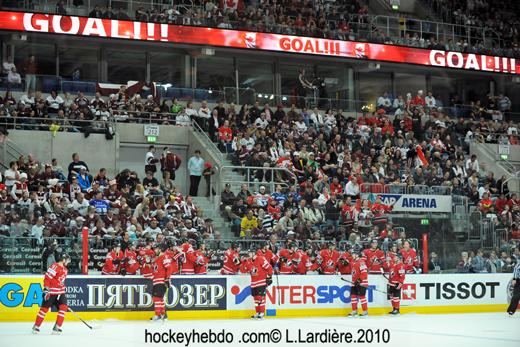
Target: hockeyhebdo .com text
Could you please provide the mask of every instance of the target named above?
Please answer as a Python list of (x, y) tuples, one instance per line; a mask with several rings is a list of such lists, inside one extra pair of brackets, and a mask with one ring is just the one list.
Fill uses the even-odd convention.
[(362, 344), (381, 343), (385, 344), (390, 342), (390, 331), (387, 329), (359, 329), (351, 331), (347, 331), (334, 329), (325, 329), (312, 331), (299, 329), (272, 329), (268, 331), (229, 331), (225, 329), (215, 330), (210, 329), (204, 330), (201, 329), (188, 331), (176, 331), (172, 329), (161, 330), (157, 329), (144, 329), (144, 342), (148, 344), (169, 344), (188, 347), (193, 345), (210, 344), (236, 344), (253, 345), (257, 344), (268, 345), (302, 344), (307, 345), (320, 345), (326, 343), (355, 343)]

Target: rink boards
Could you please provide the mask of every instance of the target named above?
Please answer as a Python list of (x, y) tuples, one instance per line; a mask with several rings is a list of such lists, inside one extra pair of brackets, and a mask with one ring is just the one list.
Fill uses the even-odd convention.
[[(504, 311), (512, 293), (511, 274), (429, 274), (425, 275), (408, 275), (402, 290), (401, 313), (459, 313)], [(241, 275), (237, 276), (178, 276), (171, 279), (171, 287), (168, 291), (166, 303), (170, 319), (216, 319), (249, 317), (254, 308), (249, 286), (250, 276)], [(152, 314), (151, 281), (138, 276), (69, 276), (66, 280), (68, 305), (85, 319), (118, 319), (133, 320), (148, 319)], [(350, 284), (342, 280), (339, 275), (328, 276), (322, 275), (288, 276), (273, 276), (274, 283), (267, 289), (267, 316), (279, 317), (340, 316), (350, 312)], [(43, 276), (0, 276), (0, 321), (33, 321), (41, 302)], [(367, 297), (370, 314), (386, 314), (391, 306), (385, 295), (387, 280), (379, 275), (370, 276)], [(349, 280), (351, 276), (342, 276)], [(74, 318), (68, 314), (67, 319)]]

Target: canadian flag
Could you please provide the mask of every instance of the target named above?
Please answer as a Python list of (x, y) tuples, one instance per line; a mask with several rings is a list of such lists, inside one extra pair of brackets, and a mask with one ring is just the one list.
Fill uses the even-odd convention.
[(222, 8), (225, 10), (229, 9), (232, 10), (242, 11), (244, 9), (244, 5), (243, 0), (220, 0), (221, 9)]

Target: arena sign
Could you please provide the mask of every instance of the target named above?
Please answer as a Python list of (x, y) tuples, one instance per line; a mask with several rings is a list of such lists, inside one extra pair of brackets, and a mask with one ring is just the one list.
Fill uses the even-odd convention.
[[(401, 313), (452, 313), (505, 311), (510, 297), (510, 286), (511, 274), (427, 274), (407, 275), (402, 291)], [(250, 277), (246, 275), (228, 276), (209, 275), (205, 276), (174, 276), (166, 302), (170, 319), (235, 318), (249, 318), (254, 305), (250, 292)], [(80, 276), (70, 275), (66, 282), (66, 294), (68, 305), (86, 319), (149, 319), (153, 312), (151, 296), (151, 281), (138, 276)], [(280, 275), (267, 290), (267, 314), (271, 316), (298, 316), (303, 317), (345, 315), (351, 310), (349, 283), (341, 280), (339, 275), (301, 275), (286, 276)], [(41, 302), (43, 276), (26, 276), (6, 275), (0, 277), (0, 321), (33, 321)], [(386, 295), (387, 280), (379, 275), (370, 275), (367, 296), (370, 315), (387, 314), (390, 305)]]
[(138, 22), (46, 14), (0, 11), (0, 30), (11, 30), (23, 32), (35, 32), (134, 40), (165, 42), (263, 50), (338, 57), (373, 60), (470, 70), (516, 74), (520, 74), (520, 65), (512, 58), (452, 52), (379, 44), (325, 39), (212, 28)]
[(393, 212), (452, 212), (452, 200), (451, 196), (437, 195), (426, 195), (404, 194), (378, 194), (368, 193), (363, 195), (363, 198), (375, 201), (376, 197), (380, 197), (382, 201), (385, 205), (393, 206)]

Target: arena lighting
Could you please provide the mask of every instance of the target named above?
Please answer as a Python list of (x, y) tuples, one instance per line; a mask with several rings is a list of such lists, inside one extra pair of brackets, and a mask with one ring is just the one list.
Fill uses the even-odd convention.
[(381, 44), (306, 37), (215, 28), (209, 28), (129, 21), (48, 14), (0, 11), (0, 30), (9, 30), (21, 32), (30, 32), (130, 40), (135, 40), (235, 48), (257, 51), (258, 50), (359, 59), (411, 64), (476, 71), (481, 71), (514, 74), (520, 74), (520, 66), (514, 58), (437, 50)]
[(258, 97), (261, 98), (264, 96), (262, 94), (258, 94)]
[(172, 84), (168, 83), (167, 84), (163, 84), (162, 87), (164, 87), (166, 89), (172, 87)]
[(287, 97), (283, 96), (282, 99), (284, 101), (288, 100), (287, 99)]
[(275, 99), (274, 98), (274, 95), (273, 94), (268, 98), (271, 100)]
[(208, 93), (211, 94), (214, 92), (211, 90), (209, 90)]

